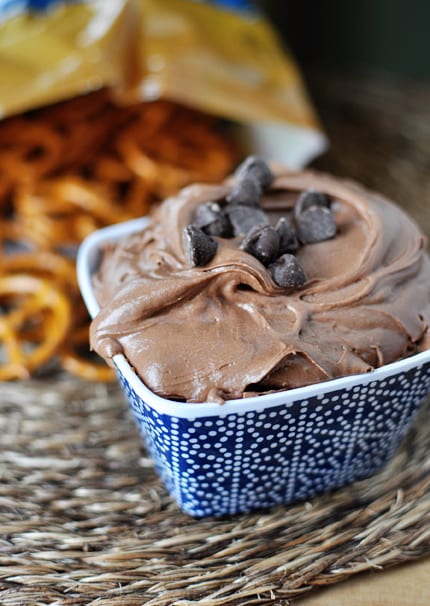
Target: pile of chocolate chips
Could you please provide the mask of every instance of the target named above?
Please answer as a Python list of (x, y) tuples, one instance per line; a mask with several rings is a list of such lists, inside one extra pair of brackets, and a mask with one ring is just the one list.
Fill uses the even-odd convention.
[(235, 182), (229, 194), (223, 200), (206, 202), (198, 206), (195, 211), (192, 224), (185, 227), (183, 235), (184, 247), (188, 262), (193, 266), (203, 266), (210, 262), (216, 252), (218, 244), (214, 237), (231, 238), (239, 236), (243, 238), (240, 245), (241, 249), (254, 256), (267, 268), (276, 284), (284, 288), (294, 288), (303, 285), (306, 280), (305, 272), (295, 254), (300, 246), (323, 241), (334, 237), (336, 233), (336, 225), (328, 197), (321, 192), (310, 190), (301, 193), (294, 204), (294, 227), (289, 217), (281, 217), (275, 226), (270, 225), (266, 214), (261, 207), (263, 194), (270, 186), (273, 180), (273, 174), (263, 159), (251, 155), (238, 168), (235, 173)]

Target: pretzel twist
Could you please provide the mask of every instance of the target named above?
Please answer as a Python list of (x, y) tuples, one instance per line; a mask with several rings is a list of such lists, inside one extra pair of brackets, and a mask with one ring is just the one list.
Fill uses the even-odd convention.
[(20, 379), (27, 378), (36, 370), (40, 368), (52, 357), (66, 337), (70, 323), (70, 304), (64, 293), (48, 280), (32, 276), (28, 274), (19, 273), (0, 277), (0, 302), (4, 310), (0, 318), (0, 341), (3, 357), (0, 367), (0, 380)]

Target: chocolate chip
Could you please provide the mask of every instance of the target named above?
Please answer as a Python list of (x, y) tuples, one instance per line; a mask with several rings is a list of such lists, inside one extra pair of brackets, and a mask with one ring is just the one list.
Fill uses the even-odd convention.
[(251, 175), (257, 182), (263, 190), (269, 187), (273, 180), (273, 175), (269, 167), (265, 161), (259, 157), (255, 156), (249, 156), (239, 165), (235, 172), (236, 177), (240, 180)]
[(279, 257), (276, 261), (269, 266), (269, 269), (275, 283), (284, 288), (295, 288), (303, 285), (306, 281), (306, 277), (303, 269), (297, 258), (291, 254), (285, 253)]
[(313, 206), (300, 213), (296, 220), (297, 234), (300, 241), (304, 244), (308, 244), (320, 242), (334, 237), (337, 229), (335, 219), (332, 211), (328, 208), (320, 206)]
[(183, 242), (186, 258), (190, 265), (195, 266), (205, 266), (214, 256), (217, 249), (217, 242), (209, 235), (204, 232), (200, 227), (193, 225), (188, 225), (183, 232)]
[(329, 208), (330, 204), (330, 200), (327, 195), (321, 192), (314, 190), (308, 190), (301, 193), (296, 200), (294, 210), (296, 218), (300, 216), (300, 214), (309, 208), (316, 206)]
[(268, 223), (267, 215), (260, 209), (255, 207), (233, 204), (235, 205), (228, 205), (225, 211), (233, 228), (234, 236), (245, 236), (251, 229), (257, 225)]
[(289, 219), (285, 217), (281, 217), (277, 223), (275, 228), (279, 236), (279, 255), (287, 252), (291, 253), (296, 251), (299, 247), (299, 243), (297, 237)]
[(265, 225), (258, 225), (251, 229), (241, 243), (241, 249), (256, 257), (259, 261), (265, 265), (267, 265), (276, 259), (279, 253), (279, 235), (275, 228), (267, 224)]
[(224, 237), (227, 238), (233, 235), (232, 227), (228, 218), (224, 213), (220, 205), (216, 202), (209, 201), (196, 207), (194, 215), (194, 225), (202, 228), (205, 233), (214, 236)]
[(256, 207), (260, 206), (262, 192), (261, 185), (253, 177), (236, 180), (230, 192), (226, 197), (227, 204), (242, 205)]

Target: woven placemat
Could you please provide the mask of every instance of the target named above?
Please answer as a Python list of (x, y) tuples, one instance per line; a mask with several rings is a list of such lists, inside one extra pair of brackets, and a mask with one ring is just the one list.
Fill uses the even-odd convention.
[[(100, 606), (206, 606), (267, 604), (286, 605), (311, 589), (344, 580), (364, 570), (378, 570), (430, 554), (430, 402), (425, 403), (413, 428), (390, 464), (377, 476), (308, 502), (230, 518), (197, 520), (181, 513), (163, 488), (143, 447), (118, 386), (86, 383), (64, 374), (27, 382), (1, 384), (0, 447), (0, 604), (7, 606), (83, 605)], [(429, 231), (430, 91), (419, 90), (413, 99), (392, 83), (362, 83), (315, 78), (314, 96), (332, 141), (331, 151), (315, 165), (343, 175), (355, 177), (397, 199)]]
[(0, 603), (5, 606), (40, 604), (110, 606), (220, 605), (249, 604), (289, 604), (288, 600), (314, 587), (341, 581), (361, 571), (383, 567), (430, 554), (430, 404), (424, 407), (414, 429), (390, 465), (376, 477), (305, 503), (230, 518), (197, 520), (179, 512), (162, 487), (142, 446), (121, 394), (115, 386), (90, 385), (66, 376), (19, 386), (12, 384), (2, 385), (2, 413), (0, 421), (3, 449), (1, 454)]

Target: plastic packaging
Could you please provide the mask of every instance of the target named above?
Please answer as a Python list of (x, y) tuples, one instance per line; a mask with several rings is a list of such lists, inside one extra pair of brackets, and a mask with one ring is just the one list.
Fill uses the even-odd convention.
[(295, 168), (304, 165), (325, 148), (326, 140), (307, 95), (298, 68), (289, 53), (281, 44), (272, 26), (253, 4), (244, 1), (144, 0), (90, 0), (86, 1), (20, 0), (0, 0), (0, 115), (7, 116), (106, 86), (111, 88), (119, 103), (160, 98), (177, 101), (243, 125), (248, 149), (257, 149), (269, 159), (285, 162)]

